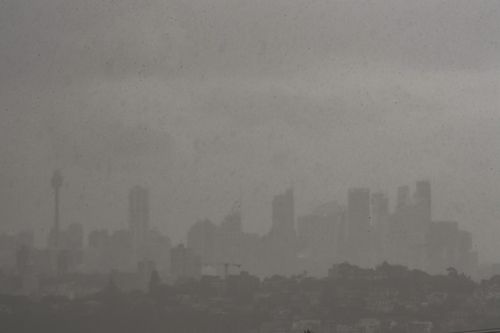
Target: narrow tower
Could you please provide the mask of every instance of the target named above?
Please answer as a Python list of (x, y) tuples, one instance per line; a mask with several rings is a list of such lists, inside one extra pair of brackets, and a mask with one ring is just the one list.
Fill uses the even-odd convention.
[(60, 189), (63, 183), (62, 173), (58, 170), (55, 170), (52, 178), (51, 183), (54, 193), (54, 215), (53, 238), (53, 244), (52, 244), (55, 249), (59, 248), (60, 225), (59, 210), (59, 197)]

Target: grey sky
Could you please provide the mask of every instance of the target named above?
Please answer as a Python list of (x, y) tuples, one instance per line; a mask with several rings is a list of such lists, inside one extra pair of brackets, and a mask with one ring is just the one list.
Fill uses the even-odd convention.
[(398, 185), (426, 177), (432, 181), (438, 219), (455, 219), (474, 232), (484, 259), (493, 259), (500, 246), (494, 244), (500, 233), (500, 153), (497, 143), (500, 139), (500, 2), (496, 1), (254, 1), (205, 0), (85, 1), (42, 0), (32, 1), (0, 0), (0, 217), (4, 231), (29, 226), (45, 232), (51, 220), (50, 174), (54, 168), (61, 167), (67, 179), (63, 204), (62, 223), (83, 222), (87, 230), (100, 225), (116, 227), (126, 223), (126, 194), (129, 187), (138, 183), (149, 184), (153, 197), (153, 221), (176, 240), (182, 239), (188, 226), (198, 218), (220, 219), (241, 191), (246, 230), (263, 233), (270, 226), (270, 197), (294, 181), (299, 214), (332, 199), (344, 202), (348, 186), (368, 186), (394, 194)]

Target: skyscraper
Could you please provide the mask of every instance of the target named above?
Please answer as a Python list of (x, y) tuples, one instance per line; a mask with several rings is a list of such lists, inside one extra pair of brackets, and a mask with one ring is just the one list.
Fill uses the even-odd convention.
[(410, 195), (410, 190), (409, 186), (402, 186), (398, 188), (398, 203), (395, 211), (392, 217), (393, 226), (392, 240), (395, 247), (391, 251), (393, 261), (407, 265), (412, 268), (423, 269), (426, 265), (426, 248), (428, 245), (429, 239), (428, 239), (431, 221), (431, 189), (429, 181), (417, 181), (416, 188), (412, 198)]
[(416, 183), (416, 190), (414, 196), (414, 200), (416, 211), (417, 216), (420, 221), (418, 221), (427, 225), (431, 222), (432, 218), (431, 213), (431, 186), (429, 181), (422, 180)]
[(139, 257), (143, 257), (144, 255), (146, 240), (149, 230), (149, 220), (150, 216), (149, 207), (149, 192), (147, 188), (139, 186), (134, 186), (129, 193), (129, 226), (133, 239), (135, 254)]
[(370, 230), (370, 191), (366, 188), (353, 188), (349, 190), (348, 197), (348, 206), (347, 210), (348, 226), (348, 237), (349, 241), (348, 246), (348, 256), (351, 257), (351, 261), (353, 264), (365, 266), (370, 263), (370, 240), (369, 236)]
[(56, 249), (59, 248), (60, 228), (60, 189), (63, 183), (62, 173), (58, 170), (55, 170), (52, 177), (51, 181), (51, 185), (53, 189), (54, 193), (54, 223), (52, 231), (51, 246)]
[(372, 215), (371, 213), (372, 218), (371, 223), (374, 227), (378, 229), (382, 229), (386, 227), (387, 220), (389, 213), (389, 203), (388, 198), (386, 194), (381, 192), (373, 193), (371, 197), (371, 209)]
[(187, 236), (187, 246), (192, 249), (197, 255), (201, 256), (202, 261), (205, 265), (207, 263), (211, 263), (214, 261), (214, 257), (216, 245), (216, 238), (217, 226), (207, 219), (205, 220), (196, 222), (189, 230)]
[(294, 195), (293, 190), (294, 189), (290, 188), (283, 193), (274, 196), (272, 203), (272, 228), (273, 232), (280, 234), (287, 234), (294, 230), (295, 220)]
[(201, 262), (200, 257), (193, 252), (192, 249), (185, 247), (184, 244), (180, 244), (171, 249), (171, 270), (172, 276), (174, 280), (186, 278), (199, 278), (201, 274)]
[(271, 231), (264, 237), (262, 247), (258, 250), (262, 252), (261, 257), (260, 264), (266, 274), (271, 272), (284, 275), (291, 274), (296, 267), (297, 236), (295, 229), (295, 218), (294, 197), (293, 188), (289, 188), (283, 193), (274, 196), (272, 203), (272, 224)]
[(389, 218), (389, 201), (387, 195), (380, 192), (372, 194), (371, 199), (371, 226), (373, 231), (371, 234), (373, 242), (374, 248), (373, 254), (374, 264), (378, 264), (387, 259), (389, 249), (388, 246)]
[(396, 209), (398, 210), (411, 204), (410, 195), (410, 189), (408, 185), (398, 186), (397, 197), (397, 205)]

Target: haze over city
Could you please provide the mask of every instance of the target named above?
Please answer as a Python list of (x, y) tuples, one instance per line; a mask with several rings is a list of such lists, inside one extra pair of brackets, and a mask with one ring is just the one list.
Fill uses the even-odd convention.
[(455, 220), (472, 232), (482, 260), (493, 260), (498, 252), (500, 180), (498, 143), (500, 55), (500, 16), (497, 2), (405, 2), (255, 1), (250, 2), (214, 1), (87, 1), (81, 4), (50, 0), (44, 1), (2, 1), (0, 5), (0, 76), (1, 124), (0, 205), (1, 229), (7, 231), (34, 228), (42, 244), (52, 223), (52, 200), (49, 180), (55, 168), (63, 169), (66, 178), (61, 216), (64, 223), (80, 222), (87, 231), (99, 227), (125, 227), (127, 219), (127, 194), (130, 187), (142, 183), (151, 190), (151, 222), (176, 241), (182, 241), (189, 227), (199, 218), (220, 221), (241, 194), (244, 229), (262, 234), (270, 230), (271, 197), (294, 184), (298, 216), (331, 199), (345, 204), (348, 187), (364, 186), (388, 192), (394, 203), (397, 186), (428, 178), (433, 186), (433, 215), (440, 219)]
[(161, 333), (444, 333), (500, 327), (500, 75), (500, 1), (226, 0), (25, 0), (0, 0), (0, 332)]

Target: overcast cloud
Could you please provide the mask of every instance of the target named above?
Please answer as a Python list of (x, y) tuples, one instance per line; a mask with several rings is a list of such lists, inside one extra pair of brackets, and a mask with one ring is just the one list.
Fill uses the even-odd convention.
[(236, 196), (242, 193), (245, 229), (263, 234), (270, 225), (270, 197), (294, 182), (299, 213), (304, 213), (331, 199), (344, 203), (350, 186), (367, 186), (394, 194), (398, 185), (424, 178), (432, 180), (436, 219), (455, 219), (474, 233), (483, 259), (492, 259), (500, 249), (496, 241), (500, 233), (500, 150), (500, 1), (294, 1), (164, 0), (122, 1), (0, 0), (0, 218), (2, 231), (32, 226), (41, 234), (47, 231), (52, 217), (49, 181), (53, 168), (62, 168), (67, 181), (63, 201), (63, 223), (83, 222), (87, 231), (98, 226), (117, 227), (126, 224), (126, 195), (129, 187), (139, 183), (149, 184), (153, 197), (153, 222), (175, 240), (182, 240), (187, 229), (197, 218), (208, 217), (217, 221), (227, 212)]

